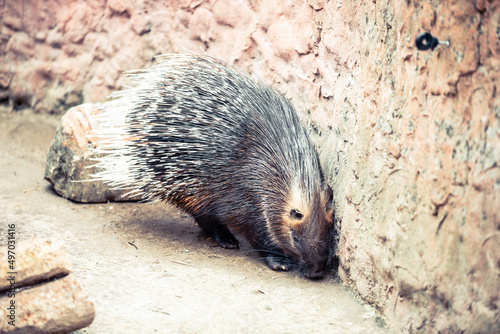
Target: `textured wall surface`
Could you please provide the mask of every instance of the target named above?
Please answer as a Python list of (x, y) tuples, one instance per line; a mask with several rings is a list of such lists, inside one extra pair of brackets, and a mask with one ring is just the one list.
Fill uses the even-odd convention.
[[(301, 112), (321, 150), (321, 159), (335, 191), (336, 215), (342, 223), (339, 275), (348, 285), (387, 316), (392, 326), (404, 331), (448, 330), (452, 332), (493, 332), (500, 327), (500, 5), (499, 0), (455, 1), (449, 0), (417, 1), (255, 0), (104, 1), (2, 0), (1, 11), (0, 107), (14, 111), (28, 106), (38, 112), (61, 113), (77, 103), (101, 101), (122, 84), (121, 72), (150, 65), (154, 55), (172, 52), (203, 51), (251, 71), (283, 92)], [(419, 51), (414, 46), (415, 36), (426, 30), (441, 40), (449, 40), (449, 47), (440, 45), (433, 51)]]

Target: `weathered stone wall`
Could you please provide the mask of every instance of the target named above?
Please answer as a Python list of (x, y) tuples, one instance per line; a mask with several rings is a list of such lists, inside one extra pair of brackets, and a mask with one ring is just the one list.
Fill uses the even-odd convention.
[[(0, 103), (4, 109), (15, 110), (29, 106), (39, 112), (60, 113), (81, 102), (98, 102), (122, 84), (121, 72), (149, 65), (154, 55), (171, 52), (203, 51), (254, 72), (288, 96), (301, 112), (321, 150), (321, 157), (335, 192), (336, 215), (342, 222), (339, 275), (350, 286), (387, 316), (392, 326), (403, 331), (495, 332), (500, 326), (500, 91), (500, 4), (498, 0), (457, 1), (449, 0), (421, 1), (250, 0), (108, 1), (3, 0), (1, 18)], [(451, 42), (449, 47), (440, 45), (433, 51), (418, 51), (414, 46), (415, 36), (426, 30), (439, 38)]]

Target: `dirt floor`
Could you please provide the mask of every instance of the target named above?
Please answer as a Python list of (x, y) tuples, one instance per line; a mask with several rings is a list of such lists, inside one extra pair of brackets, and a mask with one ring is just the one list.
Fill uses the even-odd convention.
[(71, 255), (74, 267), (74, 275), (95, 304), (96, 316), (91, 326), (74, 333), (389, 333), (383, 319), (377, 316), (373, 309), (357, 300), (333, 275), (320, 281), (313, 281), (303, 278), (295, 272), (275, 272), (267, 268), (245, 242), (239, 250), (223, 250), (200, 232), (199, 227), (188, 216), (164, 204), (113, 203), (101, 204), (78, 204), (57, 196), (43, 176), (46, 154), (60, 118), (32, 114), (28, 112), (9, 114), (0, 112), (0, 245), (5, 245), (7, 223), (16, 223), (18, 240), (37, 236), (64, 240)]

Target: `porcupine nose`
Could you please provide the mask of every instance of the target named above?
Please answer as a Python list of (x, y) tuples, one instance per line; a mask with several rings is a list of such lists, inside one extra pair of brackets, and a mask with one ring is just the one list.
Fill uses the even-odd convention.
[(326, 273), (326, 264), (315, 264), (311, 265), (306, 265), (303, 269), (302, 271), (305, 276), (311, 279), (319, 279), (324, 277)]

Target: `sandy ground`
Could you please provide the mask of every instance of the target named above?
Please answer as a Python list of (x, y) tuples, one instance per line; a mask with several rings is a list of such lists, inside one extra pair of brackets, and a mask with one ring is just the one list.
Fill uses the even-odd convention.
[(320, 281), (307, 280), (294, 272), (275, 272), (267, 268), (245, 242), (239, 250), (223, 250), (200, 232), (199, 227), (185, 214), (164, 204), (113, 203), (101, 204), (78, 204), (57, 196), (43, 176), (46, 154), (60, 117), (39, 116), (26, 112), (22, 114), (0, 113), (0, 244), (5, 245), (7, 223), (16, 223), (18, 241), (36, 236), (60, 239), (64, 241), (71, 255), (74, 266), (74, 275), (95, 304), (96, 316), (91, 326), (74, 333), (389, 333), (383, 319), (374, 314), (374, 310), (360, 302), (332, 275)]

